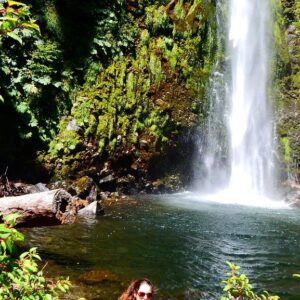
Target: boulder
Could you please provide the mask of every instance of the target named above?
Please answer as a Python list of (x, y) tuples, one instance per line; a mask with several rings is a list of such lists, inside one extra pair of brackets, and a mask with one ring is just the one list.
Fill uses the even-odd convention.
[(94, 201), (85, 207), (79, 210), (78, 213), (79, 216), (94, 216), (103, 215), (104, 211), (102, 207), (98, 201)]
[(81, 177), (76, 180), (66, 180), (58, 181), (49, 185), (50, 189), (53, 189), (62, 188), (68, 191), (72, 196), (77, 197), (81, 199), (86, 199), (90, 204), (94, 201), (99, 200), (101, 199), (100, 195), (100, 191), (99, 188), (92, 178), (88, 176), (84, 176), (82, 177)]

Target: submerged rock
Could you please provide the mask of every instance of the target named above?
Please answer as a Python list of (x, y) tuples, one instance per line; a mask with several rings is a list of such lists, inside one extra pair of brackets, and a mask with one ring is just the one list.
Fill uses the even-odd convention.
[(119, 279), (117, 275), (111, 272), (102, 270), (93, 270), (89, 271), (80, 276), (80, 279), (84, 282), (88, 284), (92, 284), (97, 283), (108, 281), (119, 281)]

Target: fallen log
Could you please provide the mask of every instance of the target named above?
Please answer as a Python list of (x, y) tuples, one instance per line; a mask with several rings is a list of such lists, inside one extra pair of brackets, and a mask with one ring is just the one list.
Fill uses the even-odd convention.
[(54, 190), (18, 196), (6, 197), (0, 198), (0, 213), (5, 216), (6, 215), (15, 212), (19, 212), (21, 216), (17, 219), (17, 226), (22, 227), (47, 226), (49, 225), (66, 224), (73, 223), (76, 217), (77, 211), (76, 205), (73, 204), (72, 196), (69, 193), (62, 189)]

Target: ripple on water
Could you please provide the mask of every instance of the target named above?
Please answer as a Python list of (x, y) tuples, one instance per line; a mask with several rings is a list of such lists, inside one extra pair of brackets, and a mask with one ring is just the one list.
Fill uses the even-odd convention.
[[(85, 218), (70, 226), (57, 226), (44, 228), (26, 229), (29, 246), (38, 246), (43, 258), (49, 261), (49, 273), (54, 272), (69, 276), (77, 285), (76, 292), (90, 299), (115, 299), (131, 279), (146, 276), (152, 279), (160, 289), (157, 299), (216, 299), (221, 293), (221, 281), (226, 275), (228, 269), (225, 262), (230, 261), (240, 265), (258, 289), (266, 288), (274, 293), (280, 293), (287, 300), (295, 300), (300, 293), (300, 286), (291, 275), (300, 271), (300, 217), (298, 211), (288, 210), (268, 210), (256, 208), (195, 202), (195, 209), (182, 203), (185, 199), (176, 198), (173, 202), (171, 196), (161, 197), (140, 198), (138, 205), (127, 205), (109, 208), (105, 217), (89, 220)], [(77, 280), (83, 274), (92, 274), (103, 271), (114, 274), (117, 279), (114, 283), (95, 282), (89, 285)]]

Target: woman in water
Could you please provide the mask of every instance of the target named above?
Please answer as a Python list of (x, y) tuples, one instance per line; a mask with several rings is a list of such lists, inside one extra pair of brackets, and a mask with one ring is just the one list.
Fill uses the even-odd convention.
[(152, 298), (154, 291), (154, 287), (152, 283), (151, 283), (149, 279), (143, 278), (144, 279), (140, 279), (132, 281), (125, 292), (119, 297), (119, 300), (148, 300), (152, 299)]

